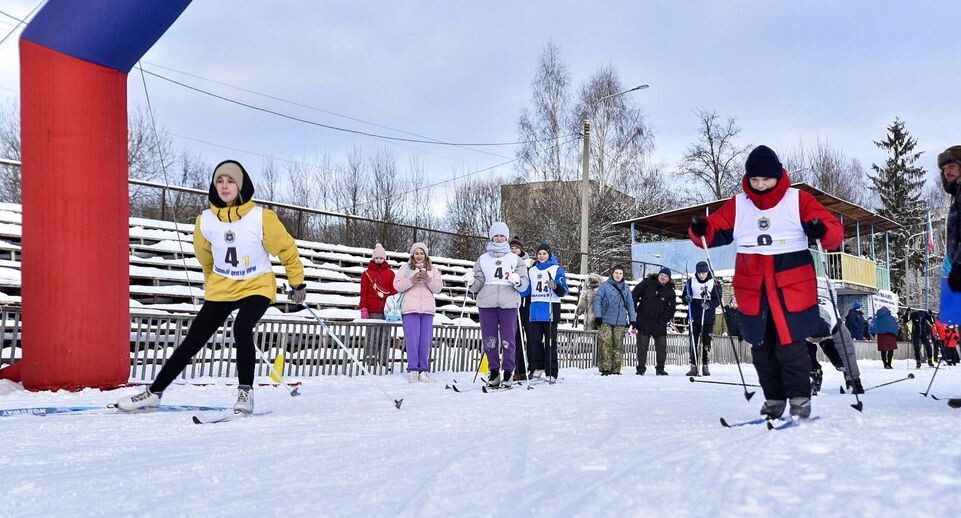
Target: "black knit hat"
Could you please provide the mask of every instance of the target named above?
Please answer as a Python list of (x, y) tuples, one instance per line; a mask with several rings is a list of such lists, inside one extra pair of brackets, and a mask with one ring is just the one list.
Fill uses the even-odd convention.
[(549, 244), (543, 243), (542, 242), (537, 248), (535, 252), (540, 252), (538, 251), (545, 250), (549, 255), (553, 255), (552, 250)]
[(775, 152), (766, 146), (760, 145), (751, 151), (745, 163), (745, 176), (749, 178), (756, 177), (779, 179), (783, 176), (783, 166), (779, 160)]
[(670, 269), (668, 267), (664, 267), (659, 270), (658, 275), (663, 274), (668, 275), (666, 276), (671, 277), (672, 273)]
[(696, 273), (708, 273), (709, 271), (709, 267), (708, 263), (704, 261), (701, 261), (696, 264)]

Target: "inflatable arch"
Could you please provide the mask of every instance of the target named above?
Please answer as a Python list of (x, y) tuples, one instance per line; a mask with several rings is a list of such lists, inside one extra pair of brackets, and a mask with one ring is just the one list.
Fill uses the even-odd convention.
[(50, 0), (25, 29), (19, 41), (21, 73), (21, 123), (23, 196), (22, 277), (23, 359), (0, 375), (22, 381), (29, 390), (111, 388), (127, 383), (129, 375), (128, 189), (127, 126), (127, 74), (144, 53), (161, 37), (188, 5), (190, 0)]

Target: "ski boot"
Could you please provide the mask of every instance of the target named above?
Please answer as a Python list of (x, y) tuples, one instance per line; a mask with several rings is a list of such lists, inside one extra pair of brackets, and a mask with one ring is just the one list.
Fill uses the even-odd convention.
[(491, 369), (489, 378), (487, 384), (488, 388), (499, 388), (501, 384), (502, 380), (501, 374), (499, 370), (495, 369)]
[(859, 378), (853, 378), (848, 384), (850, 389), (853, 394), (864, 394), (865, 391)]
[(766, 400), (763, 404), (760, 410), (760, 414), (768, 419), (773, 420), (779, 419), (782, 416), (786, 406), (786, 400)]
[(419, 373), (416, 371), (409, 371), (408, 374), (408, 382), (411, 383), (415, 383), (419, 381)]
[(806, 419), (810, 417), (811, 413), (811, 397), (792, 397), (790, 400), (790, 414), (792, 417), (796, 417), (800, 419)]
[(545, 372), (544, 369), (535, 369), (532, 374), (530, 378), (537, 379), (543, 377)]
[(116, 403), (116, 407), (120, 410), (127, 411), (148, 410), (159, 406), (162, 392), (151, 392), (148, 386), (142, 393), (122, 398)]
[(252, 414), (254, 409), (254, 403), (253, 390), (250, 385), (238, 385), (238, 392), (237, 401), (233, 407), (234, 413)]
[(514, 383), (513, 379), (513, 375), (512, 371), (504, 371), (503, 376), (503, 380), (501, 384), (501, 388), (510, 388)]
[(702, 375), (708, 377), (706, 376), (711, 376), (711, 374), (708, 365), (705, 363), (702, 367)]
[(693, 364), (691, 364), (690, 368), (686, 375), (685, 376), (691, 377), (695, 377), (700, 375), (698, 371), (696, 366)]
[(430, 377), (426, 371), (421, 371), (418, 376), (418, 381), (420, 382), (429, 383), (433, 383), (436, 381)]
[(810, 375), (811, 377), (811, 381), (812, 395), (817, 395), (821, 388), (823, 380), (823, 371), (819, 369), (815, 370), (812, 370)]

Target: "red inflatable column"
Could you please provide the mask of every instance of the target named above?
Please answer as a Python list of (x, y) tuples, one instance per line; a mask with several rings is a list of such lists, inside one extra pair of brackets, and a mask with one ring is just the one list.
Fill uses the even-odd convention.
[(128, 218), (129, 210), (128, 183), (126, 73), (73, 58), (21, 38), (21, 77), (23, 208), (22, 272), (23, 350), (22, 382), (30, 390), (94, 387), (113, 388), (125, 383), (129, 376), (129, 337)]

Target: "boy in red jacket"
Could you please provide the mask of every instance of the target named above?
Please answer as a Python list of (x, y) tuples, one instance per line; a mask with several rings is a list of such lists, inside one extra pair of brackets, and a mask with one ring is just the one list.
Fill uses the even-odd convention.
[(702, 236), (710, 248), (734, 243), (737, 247), (733, 288), (739, 304), (740, 326), (744, 339), (752, 344), (752, 356), (766, 400), (760, 413), (772, 419), (781, 417), (789, 400), (791, 416), (807, 419), (811, 412), (810, 362), (805, 338), (816, 335), (822, 325), (819, 315), (815, 271), (808, 240), (821, 239), (824, 249), (836, 249), (843, 240), (843, 227), (810, 193), (790, 187), (790, 179), (774, 151), (763, 145), (752, 150), (745, 164), (746, 173), (742, 181), (744, 192), (736, 195), (708, 218), (694, 218), (688, 233), (696, 246), (702, 247)]

